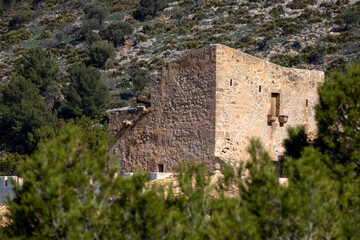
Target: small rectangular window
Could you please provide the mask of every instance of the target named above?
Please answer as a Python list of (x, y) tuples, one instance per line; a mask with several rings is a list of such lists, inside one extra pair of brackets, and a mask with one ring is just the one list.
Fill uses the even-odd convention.
[(233, 81), (234, 80), (230, 79), (230, 86), (233, 86)]
[(7, 187), (8, 185), (8, 180), (6, 176), (4, 182), (4, 187)]
[(308, 99), (306, 99), (306, 106), (308, 106)]
[(158, 172), (164, 172), (164, 164), (158, 164)]
[(259, 92), (261, 92), (261, 86), (259, 86)]
[(280, 94), (278, 93), (271, 93), (271, 115), (275, 117), (278, 117), (280, 113)]

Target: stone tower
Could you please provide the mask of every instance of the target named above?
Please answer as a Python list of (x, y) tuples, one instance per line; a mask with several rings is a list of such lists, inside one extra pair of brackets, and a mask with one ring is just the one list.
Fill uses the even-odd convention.
[(279, 66), (223, 45), (210, 45), (167, 64), (163, 69), (161, 74), (154, 76), (151, 82), (151, 107), (130, 107), (108, 110), (109, 116), (109, 131), (116, 141), (109, 151), (116, 156), (121, 172), (130, 172), (137, 166), (141, 167), (147, 171), (174, 171), (179, 162), (187, 161), (204, 162), (210, 171), (215, 162), (222, 160), (233, 163), (248, 159), (247, 150), (250, 138), (259, 138), (275, 162), (283, 155), (282, 141), (287, 137), (287, 126), (304, 125), (309, 138), (314, 138), (317, 133), (314, 108), (318, 101), (317, 92), (317, 87), (324, 79), (324, 72), (287, 68)]

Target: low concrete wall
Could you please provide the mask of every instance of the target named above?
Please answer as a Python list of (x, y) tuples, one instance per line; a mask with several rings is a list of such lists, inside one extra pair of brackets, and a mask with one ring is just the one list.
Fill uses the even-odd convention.
[(13, 184), (17, 184), (22, 185), (23, 181), (23, 179), (16, 176), (0, 176), (0, 205), (4, 205), (7, 198), (14, 199)]

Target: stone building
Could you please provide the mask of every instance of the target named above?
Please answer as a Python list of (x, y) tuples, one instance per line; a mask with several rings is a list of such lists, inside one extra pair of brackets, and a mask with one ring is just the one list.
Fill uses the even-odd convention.
[(109, 128), (116, 141), (109, 151), (116, 156), (121, 172), (131, 172), (137, 165), (150, 172), (174, 171), (179, 162), (186, 161), (204, 162), (210, 171), (215, 162), (221, 160), (232, 163), (244, 161), (248, 158), (247, 147), (251, 138), (259, 138), (275, 162), (283, 155), (284, 149), (282, 143), (287, 136), (286, 128), (290, 126), (304, 125), (307, 133), (311, 139), (317, 134), (314, 108), (318, 101), (317, 92), (317, 85), (324, 81), (324, 72), (288, 68), (282, 67), (223, 45), (211, 45), (205, 48), (198, 50), (167, 64), (159, 75), (153, 76), (150, 87), (151, 93), (151, 106), (135, 107), (130, 107), (108, 110), (109, 116)]

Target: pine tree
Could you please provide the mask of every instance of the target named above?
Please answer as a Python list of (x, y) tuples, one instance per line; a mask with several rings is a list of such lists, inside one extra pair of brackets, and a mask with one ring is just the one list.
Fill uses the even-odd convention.
[(316, 110), (316, 118), (319, 130), (317, 144), (321, 149), (323, 153), (327, 154), (332, 159), (328, 163), (334, 171), (341, 175), (348, 174), (342, 167), (346, 169), (355, 170), (359, 176), (360, 172), (360, 130), (359, 126), (360, 122), (360, 106), (358, 103), (360, 96), (360, 64), (352, 66), (348, 73), (334, 73), (327, 77), (325, 82), (319, 89), (320, 102)]
[(32, 239), (36, 238), (47, 239), (100, 239), (107, 231), (107, 225), (111, 218), (111, 198), (115, 196), (115, 184), (118, 179), (114, 178), (115, 170), (105, 171), (108, 160), (106, 150), (107, 152), (106, 138), (98, 139), (101, 143), (97, 154), (93, 154), (89, 149), (85, 135), (81, 128), (70, 123), (60, 130), (57, 137), (50, 141), (40, 144), (39, 150), (27, 160), (25, 164), (20, 167), (19, 172), (24, 179), (23, 186), (15, 188), (15, 199), (8, 202), (12, 224), (5, 230), (8, 237), (19, 239)]
[(21, 152), (29, 152), (29, 150), (26, 142), (29, 133), (34, 133), (39, 128), (43, 126), (53, 126), (56, 120), (56, 116), (52, 112), (41, 97), (38, 89), (30, 79), (26, 79), (22, 77), (17, 77), (2, 89), (0, 97), (0, 131), (3, 139), (11, 150), (15, 150)]
[(83, 64), (77, 64), (71, 66), (68, 71), (69, 73), (69, 85), (64, 88), (63, 91), (66, 101), (60, 109), (60, 115), (66, 118), (79, 117), (85, 115), (93, 118), (99, 115), (103, 110), (108, 97), (108, 91), (105, 86), (101, 83), (100, 76), (100, 72), (96, 69), (91, 67), (87, 67)]
[(26, 53), (16, 61), (14, 65), (16, 73), (21, 76), (32, 81), (36, 86), (40, 90), (41, 94), (44, 94), (47, 88), (53, 83), (59, 72), (59, 68), (57, 64), (52, 60), (46, 56), (46, 52), (41, 47), (37, 46), (32, 48)]
[(337, 239), (342, 237), (338, 235), (339, 230), (340, 212), (338, 195), (339, 191), (339, 183), (331, 177), (331, 171), (325, 163), (327, 156), (322, 155), (320, 152), (312, 147), (306, 147), (302, 153), (300, 158), (296, 161), (286, 161), (285, 170), (288, 177), (289, 185), (287, 189), (288, 194), (286, 199), (288, 203), (292, 205), (294, 211), (291, 220), (298, 225), (298, 232), (299, 236), (309, 239)]

